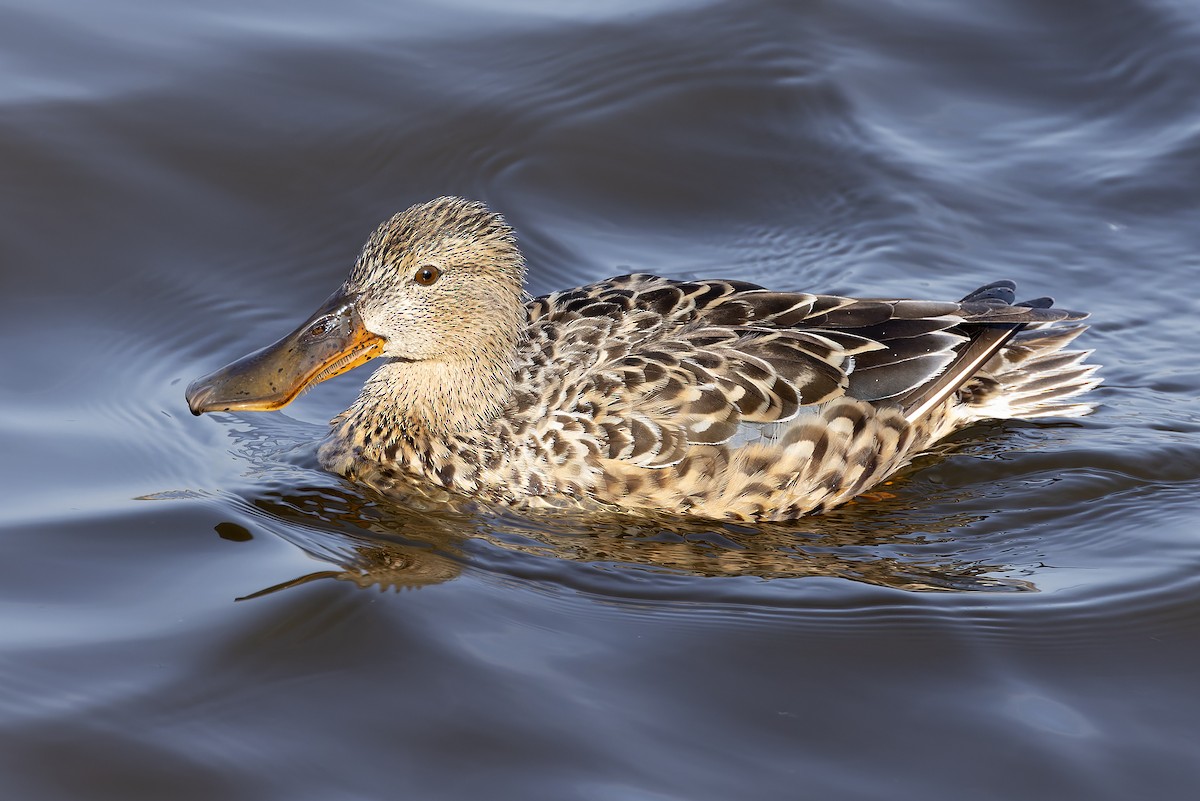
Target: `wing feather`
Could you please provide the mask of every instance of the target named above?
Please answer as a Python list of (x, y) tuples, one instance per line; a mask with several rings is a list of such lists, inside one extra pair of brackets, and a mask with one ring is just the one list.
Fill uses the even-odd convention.
[(679, 463), (691, 445), (717, 445), (779, 434), (803, 407), (823, 404), (844, 397), (900, 406), (910, 412), (926, 409), (962, 384), (1020, 328), (1084, 316), (1050, 307), (1048, 298), (1014, 306), (1011, 282), (996, 282), (971, 293), (962, 302), (868, 299), (771, 291), (754, 284), (735, 281), (677, 281), (635, 273), (533, 300), (529, 304), (529, 333), (518, 372), (518, 387), (559, 387), (554, 397), (522, 398), (522, 409), (558, 409), (593, 420), (600, 456), (651, 468)]

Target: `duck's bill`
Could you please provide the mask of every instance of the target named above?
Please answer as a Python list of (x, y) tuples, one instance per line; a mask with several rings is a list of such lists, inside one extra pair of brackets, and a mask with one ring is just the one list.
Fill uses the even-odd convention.
[(381, 352), (385, 339), (365, 329), (356, 307), (356, 298), (339, 291), (332, 296), (300, 327), (274, 344), (250, 354), (192, 383), (186, 390), (187, 403), (194, 415), (215, 411), (269, 411), (284, 407), (308, 387), (361, 365)]

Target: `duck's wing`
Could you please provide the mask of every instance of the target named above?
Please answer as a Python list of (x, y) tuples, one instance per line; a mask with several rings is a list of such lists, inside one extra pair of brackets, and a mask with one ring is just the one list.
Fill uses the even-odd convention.
[(530, 330), (518, 383), (522, 407), (600, 442), (601, 455), (655, 468), (680, 461), (691, 444), (717, 445), (794, 418), (801, 409), (846, 396), (874, 403), (926, 407), (930, 398), (952, 392), (1021, 326), (1071, 316), (1058, 310), (1011, 306), (1004, 298), (1005, 283), (981, 289), (960, 302), (866, 299), (770, 291), (750, 283), (716, 280), (680, 282), (647, 275), (629, 275), (534, 300), (529, 305)]

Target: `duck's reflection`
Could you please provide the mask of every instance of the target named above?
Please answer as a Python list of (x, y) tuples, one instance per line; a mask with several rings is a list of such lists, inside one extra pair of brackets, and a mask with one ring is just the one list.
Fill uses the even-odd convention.
[(927, 507), (911, 508), (896, 497), (865, 497), (831, 513), (787, 525), (746, 526), (572, 514), (518, 516), (419, 496), (400, 503), (347, 484), (302, 490), (281, 490), (258, 495), (251, 503), (266, 517), (289, 524), (271, 528), (311, 555), (336, 566), (246, 595), (248, 600), (320, 579), (344, 580), (365, 588), (413, 588), (449, 581), (468, 569), (503, 573), (511, 568), (513, 555), (548, 561), (550, 574), (570, 583), (566, 564), (582, 563), (682, 575), (717, 577), (743, 576), (782, 579), (823, 576), (912, 591), (1024, 591), (1037, 589), (1028, 581), (996, 577), (1009, 568), (940, 554), (921, 555), (922, 548), (979, 519), (961, 514), (944, 517), (948, 499), (941, 499), (936, 517)]

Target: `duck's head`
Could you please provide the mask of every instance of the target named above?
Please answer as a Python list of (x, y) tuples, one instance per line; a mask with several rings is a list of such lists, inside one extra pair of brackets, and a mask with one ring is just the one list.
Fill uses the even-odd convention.
[(345, 283), (300, 327), (275, 343), (193, 382), (186, 391), (189, 407), (195, 415), (211, 411), (280, 409), (307, 388), (377, 357), (405, 363), (438, 363), (461, 367), (503, 361), (514, 349), (524, 316), (522, 297), (524, 264), (510, 227), (482, 203), (447, 197), (411, 207), (382, 224), (369, 238)]

